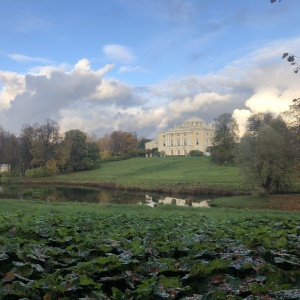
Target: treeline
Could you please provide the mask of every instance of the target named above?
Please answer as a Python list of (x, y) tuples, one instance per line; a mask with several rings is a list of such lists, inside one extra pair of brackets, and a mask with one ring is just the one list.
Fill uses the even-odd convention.
[(23, 125), (18, 136), (0, 127), (0, 164), (5, 164), (10, 166), (10, 172), (17, 175), (25, 175), (29, 177), (37, 177), (50, 176), (59, 172), (88, 170), (94, 168), (96, 164), (100, 162), (101, 157), (106, 160), (113, 159), (122, 159), (141, 155), (145, 155), (145, 143), (150, 140), (143, 138), (138, 138), (135, 133), (131, 133), (120, 131), (116, 131), (107, 135), (103, 138), (97, 140), (94, 135), (89, 135), (77, 129), (70, 130), (61, 135), (58, 123), (52, 120), (47, 119), (44, 124)]
[(216, 164), (236, 165), (240, 168), (241, 174), (247, 183), (259, 194), (265, 194), (289, 191), (292, 187), (292, 178), (299, 180), (300, 154), (300, 99), (295, 99), (289, 110), (284, 115), (288, 117), (289, 123), (285, 122), (282, 116), (275, 117), (270, 113), (262, 113), (254, 114), (247, 120), (246, 134), (239, 140), (238, 124), (231, 114), (227, 113), (220, 115), (215, 121), (215, 135), (213, 141), (213, 145), (210, 150), (212, 159)]
[(119, 131), (115, 131), (110, 134), (107, 134), (102, 138), (97, 141), (101, 154), (102, 160), (114, 160), (140, 156), (144, 157), (145, 155), (151, 152), (149, 149), (145, 150), (145, 143), (152, 141), (143, 137), (138, 138), (136, 134), (134, 133)]

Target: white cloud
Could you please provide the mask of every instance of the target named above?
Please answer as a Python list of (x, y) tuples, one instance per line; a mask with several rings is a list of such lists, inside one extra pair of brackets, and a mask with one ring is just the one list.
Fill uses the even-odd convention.
[(242, 110), (237, 109), (235, 110), (234, 110), (232, 115), (236, 120), (239, 125), (239, 135), (242, 136), (243, 136), (246, 130), (247, 119), (251, 116), (251, 112), (250, 110), (240, 109)]
[(45, 58), (37, 57), (32, 57), (21, 54), (20, 54), (14, 53), (16, 54), (8, 54), (8, 57), (16, 61), (24, 63), (33, 62), (41, 63), (43, 64), (47, 64), (52, 63), (51, 60)]
[(25, 77), (22, 75), (17, 74), (12, 72), (8, 72), (0, 71), (0, 82), (3, 86), (2, 90), (0, 92), (0, 111), (3, 112), (10, 107), (10, 104), (17, 95), (23, 93), (25, 90)]
[(285, 96), (283, 92), (283, 96), (277, 87), (271, 86), (266, 86), (261, 88), (252, 95), (245, 103), (246, 106), (250, 108), (253, 113), (264, 112), (272, 112), (278, 114), (289, 109), (290, 99)]
[(151, 73), (151, 72), (145, 70), (140, 66), (131, 66), (128, 65), (120, 67), (119, 71), (120, 73), (129, 72), (136, 72)]
[(135, 57), (131, 50), (127, 47), (122, 45), (116, 44), (108, 44), (110, 45), (105, 45), (102, 50), (107, 58), (115, 62), (123, 63), (126, 64), (130, 64), (134, 62), (135, 61)]

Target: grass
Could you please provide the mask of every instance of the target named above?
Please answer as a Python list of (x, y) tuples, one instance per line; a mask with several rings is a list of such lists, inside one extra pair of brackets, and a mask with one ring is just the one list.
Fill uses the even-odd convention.
[[(249, 218), (262, 216), (275, 217), (280, 217), (285, 218), (299, 215), (299, 213), (290, 211), (279, 210), (275, 210), (270, 206), (264, 206), (259, 198), (247, 197), (243, 196), (241, 197), (220, 198), (213, 200), (214, 208), (205, 208), (185, 207), (173, 205), (160, 205), (154, 208), (144, 205), (110, 204), (87, 203), (81, 202), (52, 202), (48, 203), (43, 201), (35, 200), (0, 199), (0, 210), (2, 214), (12, 214), (19, 213), (27, 215), (39, 215), (52, 214), (65, 215), (67, 211), (68, 215), (80, 213), (107, 215), (113, 215), (124, 214), (135, 217), (144, 216), (152, 218), (160, 217), (163, 215), (167, 217), (172, 216), (179, 216), (185, 218), (192, 218), (198, 215), (204, 215), (210, 219), (222, 221), (230, 220), (236, 218)], [(245, 205), (251, 198), (253, 202), (253, 206)]]
[(286, 211), (300, 211), (300, 194), (288, 194), (284, 195), (272, 195), (268, 197), (259, 197), (250, 195), (246, 196), (224, 197), (211, 200), (211, 205), (214, 207), (222, 207), (242, 209), (263, 209), (261, 210), (268, 209)]
[(128, 160), (102, 163), (99, 169), (54, 176), (49, 178), (30, 179), (31, 182), (56, 183), (74, 185), (84, 185), (115, 188), (122, 188), (136, 190), (161, 191), (170, 192), (193, 193), (237, 194), (246, 191), (250, 188), (245, 186), (236, 167), (220, 166), (213, 164), (208, 157), (166, 157), (162, 158), (135, 158)]

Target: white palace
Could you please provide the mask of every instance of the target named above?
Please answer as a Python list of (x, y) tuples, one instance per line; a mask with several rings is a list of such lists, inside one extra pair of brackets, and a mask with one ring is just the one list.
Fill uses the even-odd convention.
[(204, 120), (197, 117), (192, 117), (182, 122), (181, 126), (175, 125), (174, 127), (163, 132), (158, 132), (158, 139), (154, 141), (149, 142), (145, 144), (145, 148), (148, 149), (158, 148), (159, 153), (163, 151), (166, 155), (171, 156), (189, 155), (190, 151), (195, 150), (199, 150), (206, 154), (208, 147), (212, 146), (212, 141), (214, 134), (214, 129), (212, 125), (207, 125)]

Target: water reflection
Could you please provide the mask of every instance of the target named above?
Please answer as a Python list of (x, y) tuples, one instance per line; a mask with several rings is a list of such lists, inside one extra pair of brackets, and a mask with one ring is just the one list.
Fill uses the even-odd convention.
[(157, 202), (152, 200), (154, 198), (149, 195), (145, 195), (146, 199), (146, 204), (151, 207), (155, 207), (156, 205), (163, 204), (169, 204), (181, 206), (203, 207), (210, 207), (210, 199), (200, 200), (185, 198), (179, 198), (167, 196), (162, 196)]
[(107, 204), (144, 204), (153, 207), (158, 205), (171, 204), (180, 206), (209, 207), (210, 200), (207, 197), (174, 195), (174, 196), (156, 193), (130, 192), (115, 190), (98, 189), (78, 187), (68, 187), (62, 186), (56, 187), (50, 186), (37, 186), (33, 187), (23, 186), (0, 186), (0, 198), (17, 199), (36, 199), (51, 202), (64, 202), (68, 201), (77, 202), (83, 202)]

